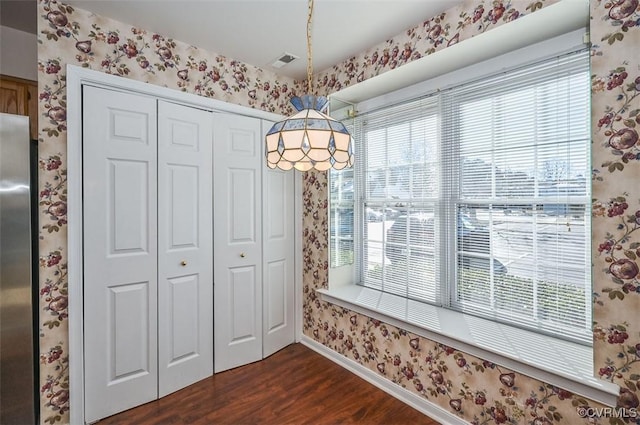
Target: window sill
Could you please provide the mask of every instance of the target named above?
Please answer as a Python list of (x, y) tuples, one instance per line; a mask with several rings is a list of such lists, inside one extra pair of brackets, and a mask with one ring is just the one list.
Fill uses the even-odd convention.
[(500, 365), (523, 374), (609, 406), (615, 406), (620, 386), (593, 377), (593, 357), (592, 348), (458, 312), (442, 308), (356, 285), (347, 285), (337, 288), (316, 290), (322, 300), (374, 318), (437, 342)]

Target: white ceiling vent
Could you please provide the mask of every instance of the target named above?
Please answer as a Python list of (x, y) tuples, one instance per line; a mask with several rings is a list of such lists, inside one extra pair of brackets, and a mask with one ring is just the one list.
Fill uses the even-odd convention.
[(272, 64), (271, 62), (271, 66), (278, 69), (294, 61), (299, 58), (299, 57), (290, 53), (286, 53), (281, 54)]

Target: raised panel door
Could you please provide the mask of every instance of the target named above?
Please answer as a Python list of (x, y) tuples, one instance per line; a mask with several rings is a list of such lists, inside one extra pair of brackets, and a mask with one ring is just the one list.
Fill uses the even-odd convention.
[(260, 148), (262, 139), (260, 119), (216, 113), (214, 123), (214, 198), (216, 202), (214, 206), (215, 293), (214, 298), (215, 346), (214, 369), (218, 372), (262, 359), (262, 221), (260, 212), (261, 204), (261, 175), (262, 157)]
[(84, 307), (85, 420), (91, 422), (157, 398), (157, 270), (156, 105), (156, 99), (84, 86), (83, 133)]
[(212, 113), (167, 102), (159, 101), (158, 168), (159, 266), (158, 320), (159, 332), (159, 397), (163, 396), (210, 376), (213, 372), (213, 299), (212, 168)]
[[(263, 205), (262, 209), (263, 227), (263, 351), (263, 356), (266, 357), (294, 342), (295, 335), (294, 287), (295, 283), (294, 268), (295, 227), (294, 210), (294, 171), (273, 170), (263, 167)], [(263, 128), (265, 132), (273, 123), (263, 122)]]

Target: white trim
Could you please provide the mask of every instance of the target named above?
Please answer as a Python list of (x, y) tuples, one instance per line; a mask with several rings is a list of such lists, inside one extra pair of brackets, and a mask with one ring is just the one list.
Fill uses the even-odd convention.
[[(357, 282), (355, 272), (356, 268), (355, 261), (353, 263), (342, 266), (329, 268), (329, 282), (331, 282), (331, 288), (352, 285), (355, 280)], [(331, 253), (331, 248), (333, 244), (329, 243), (329, 253)], [(354, 251), (355, 253), (355, 246)], [(354, 225), (355, 228), (355, 222)]]
[[(125, 78), (71, 65), (67, 65), (67, 174), (68, 206), (68, 260), (69, 364), (70, 424), (84, 424), (84, 390), (83, 323), (83, 290), (82, 286), (83, 266), (83, 248), (82, 231), (83, 227), (82, 204), (82, 85), (88, 85), (115, 90), (131, 92), (206, 110), (236, 114), (274, 121), (282, 120), (281, 115), (225, 102)], [(295, 328), (301, 330), (302, 323), (301, 255), (300, 246), (296, 245), (295, 258), (296, 266), (296, 277)], [(296, 176), (296, 222), (301, 221), (297, 228), (296, 239), (302, 240), (301, 217), (301, 190), (300, 177)]]
[(346, 287), (327, 289), (316, 289), (322, 300), (379, 320), (420, 336), (505, 367), (522, 374), (559, 387), (609, 406), (615, 406), (619, 392), (619, 385), (595, 378), (593, 374), (592, 348), (502, 324), (474, 316), (412, 300), (357, 285)]
[(295, 274), (295, 290), (294, 294), (295, 300), (295, 342), (300, 342), (303, 332), (302, 328), (303, 292), (303, 235), (303, 188), (304, 182), (300, 171), (294, 170), (294, 217), (295, 223), (294, 227), (295, 251), (294, 276)]
[(82, 232), (83, 226), (82, 203), (82, 123), (82, 76), (76, 72), (76, 67), (68, 66), (67, 79), (67, 187), (68, 197), (67, 201), (68, 231), (68, 312), (69, 336), (69, 391), (70, 423), (79, 424), (84, 424), (84, 367), (83, 344), (83, 288), (82, 284), (83, 268), (83, 245)]
[(301, 342), (305, 346), (315, 351), (326, 358), (343, 367), (383, 391), (442, 424), (455, 425), (468, 425), (468, 422), (456, 416), (439, 406), (392, 382), (388, 379), (379, 375), (362, 365), (344, 356), (306, 336), (303, 336)]
[(146, 95), (169, 101), (216, 112), (230, 113), (273, 121), (278, 121), (282, 119), (282, 115), (240, 105), (225, 102), (218, 100), (155, 85), (100, 72), (72, 65), (67, 65), (67, 92), (72, 86), (69, 80), (73, 73), (74, 84), (89, 85), (116, 90), (132, 91), (138, 94)]

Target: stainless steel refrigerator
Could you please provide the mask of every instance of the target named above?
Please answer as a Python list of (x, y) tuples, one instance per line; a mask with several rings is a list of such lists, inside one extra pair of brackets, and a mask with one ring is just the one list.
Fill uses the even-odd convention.
[(35, 336), (35, 312), (36, 286), (33, 276), (32, 250), (35, 245), (32, 235), (31, 181), (34, 173), (28, 117), (8, 114), (0, 113), (0, 424), (5, 425), (19, 424), (35, 424), (37, 417), (37, 408)]

